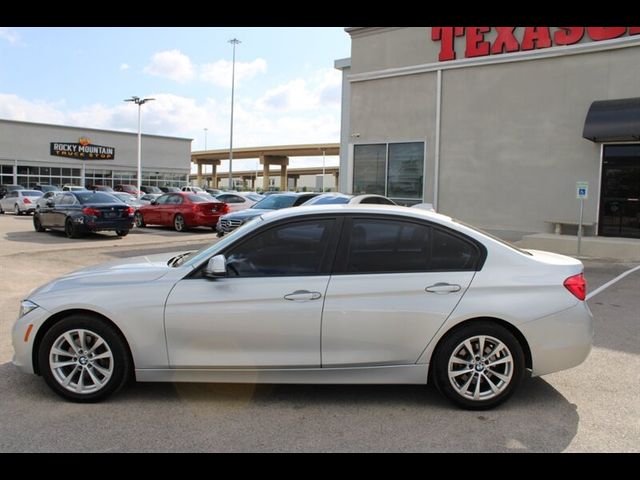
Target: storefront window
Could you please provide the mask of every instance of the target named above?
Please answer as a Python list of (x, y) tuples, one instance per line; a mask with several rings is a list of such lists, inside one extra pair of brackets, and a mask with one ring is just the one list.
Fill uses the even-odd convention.
[(424, 142), (408, 142), (402, 143), (354, 145), (354, 173), (353, 194), (377, 194), (384, 195), (401, 205), (409, 206), (423, 201), (424, 167)]
[(412, 200), (417, 199), (421, 199), (423, 186), (424, 148), (424, 143), (420, 142), (412, 143), (389, 144), (389, 154), (387, 182), (387, 196), (392, 198)]
[(386, 152), (387, 144), (375, 144), (371, 145), (354, 145), (354, 179), (353, 194), (359, 194), (365, 193), (374, 194), (385, 195)]

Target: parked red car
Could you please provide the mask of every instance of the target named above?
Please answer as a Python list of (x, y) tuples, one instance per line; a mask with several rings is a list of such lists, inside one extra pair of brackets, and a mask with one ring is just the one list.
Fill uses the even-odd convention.
[(229, 212), (229, 208), (227, 204), (205, 194), (198, 194), (190, 192), (180, 192), (161, 195), (149, 205), (140, 206), (135, 215), (135, 223), (137, 227), (143, 227), (147, 224), (169, 226), (173, 226), (176, 231), (184, 231), (190, 227), (205, 226), (215, 230), (219, 217)]
[(136, 185), (126, 184), (118, 184), (114, 186), (113, 190), (117, 192), (123, 192), (128, 193), (137, 197), (138, 197), (140, 193)]

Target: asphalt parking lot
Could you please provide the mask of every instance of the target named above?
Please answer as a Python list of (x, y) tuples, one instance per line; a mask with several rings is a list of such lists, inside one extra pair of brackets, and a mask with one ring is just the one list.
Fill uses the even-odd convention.
[[(12, 352), (10, 330), (18, 311), (19, 301), (35, 287), (69, 271), (121, 257), (197, 248), (216, 239), (211, 230), (196, 230), (182, 234), (163, 228), (134, 230), (124, 239), (108, 233), (71, 241), (60, 233), (36, 233), (31, 226), (31, 217), (0, 216), (0, 452), (219, 451), (279, 451), (526, 452), (640, 452), (640, 284), (639, 270), (589, 300), (595, 319), (595, 345), (589, 357), (580, 367), (539, 378), (529, 379), (512, 399), (494, 411), (468, 412), (453, 407), (429, 386), (326, 386), (194, 384), (132, 384), (104, 403), (83, 405), (64, 402), (49, 389), (41, 378), (20, 373), (11, 363)], [(585, 272), (590, 291), (635, 266), (588, 258)]]

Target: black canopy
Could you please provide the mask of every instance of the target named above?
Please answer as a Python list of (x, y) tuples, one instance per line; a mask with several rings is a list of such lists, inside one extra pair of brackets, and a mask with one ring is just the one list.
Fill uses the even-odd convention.
[(629, 141), (640, 140), (640, 97), (636, 98), (597, 101), (593, 102), (587, 114), (583, 132), (583, 137), (594, 142), (617, 141)]

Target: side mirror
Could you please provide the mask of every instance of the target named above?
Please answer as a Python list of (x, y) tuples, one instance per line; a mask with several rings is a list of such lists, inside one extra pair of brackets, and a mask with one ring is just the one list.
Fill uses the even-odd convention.
[(46, 206), (52, 208), (50, 207), (54, 207), (54, 201), (50, 199), (46, 201)]
[(157, 203), (158, 202), (154, 199), (155, 200), (151, 200), (150, 204), (152, 205), (156, 205)]
[(225, 256), (221, 254), (215, 256), (208, 261), (207, 265), (204, 270), (205, 276), (213, 278), (227, 275), (226, 260)]

